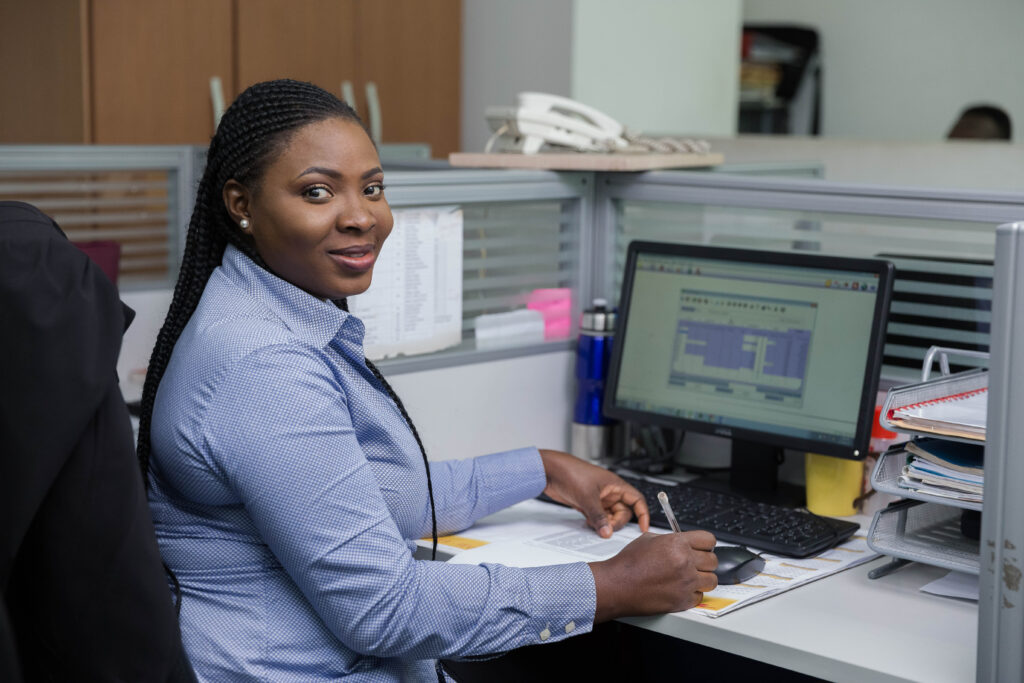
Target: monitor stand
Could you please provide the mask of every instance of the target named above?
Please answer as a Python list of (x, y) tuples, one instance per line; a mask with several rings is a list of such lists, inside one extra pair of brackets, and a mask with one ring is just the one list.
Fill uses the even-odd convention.
[(778, 471), (784, 457), (784, 451), (782, 447), (734, 438), (731, 445), (731, 463), (728, 473), (704, 475), (690, 483), (704, 488), (733, 493), (756, 501), (796, 508), (805, 506), (805, 494), (804, 487), (779, 480)]

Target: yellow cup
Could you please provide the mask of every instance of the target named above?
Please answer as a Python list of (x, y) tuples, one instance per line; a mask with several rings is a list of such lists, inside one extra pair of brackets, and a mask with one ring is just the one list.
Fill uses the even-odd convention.
[(857, 514), (856, 501), (862, 495), (864, 466), (862, 461), (844, 459), (806, 452), (805, 460), (806, 496), (808, 510), (816, 514), (831, 516), (845, 516)]

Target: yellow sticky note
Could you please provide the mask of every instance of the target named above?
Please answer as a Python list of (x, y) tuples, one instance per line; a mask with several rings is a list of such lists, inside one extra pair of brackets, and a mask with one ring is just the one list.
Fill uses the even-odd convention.
[(470, 538), (453, 535), (438, 537), (438, 544), (461, 549), (466, 550), (479, 547), (487, 544), (488, 542)]
[(718, 611), (738, 601), (733, 599), (718, 597), (713, 597), (705, 596), (704, 601), (700, 603), (697, 607), (714, 611)]

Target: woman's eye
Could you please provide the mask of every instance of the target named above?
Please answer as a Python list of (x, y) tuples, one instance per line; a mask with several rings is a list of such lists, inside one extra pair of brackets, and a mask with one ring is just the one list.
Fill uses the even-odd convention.
[(376, 184), (367, 187), (364, 192), (368, 197), (374, 198), (382, 196), (385, 188), (384, 184)]
[(309, 188), (304, 191), (305, 196), (312, 199), (325, 199), (331, 197), (330, 192), (326, 187), (320, 186), (315, 186)]

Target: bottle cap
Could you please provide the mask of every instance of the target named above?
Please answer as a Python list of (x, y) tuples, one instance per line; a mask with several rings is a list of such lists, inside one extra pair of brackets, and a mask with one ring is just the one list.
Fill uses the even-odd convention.
[(581, 318), (580, 327), (581, 331), (587, 332), (610, 333), (614, 331), (616, 320), (616, 313), (607, 308), (607, 300), (600, 298), (593, 300), (593, 307), (583, 312)]

